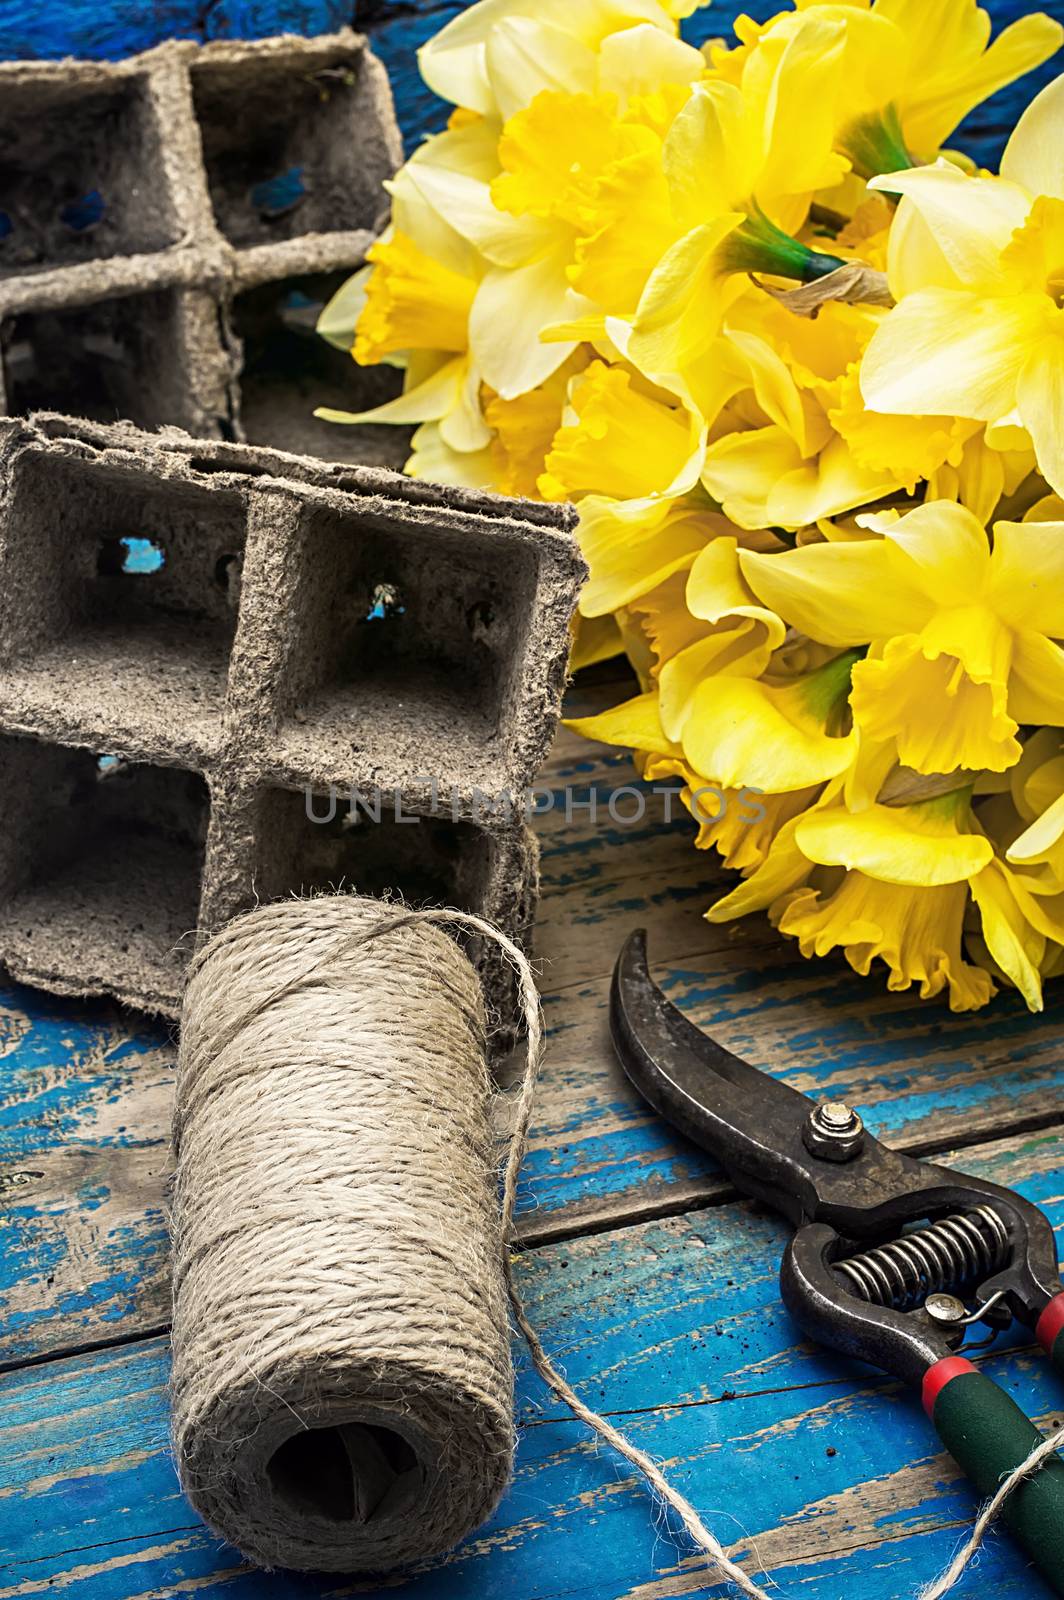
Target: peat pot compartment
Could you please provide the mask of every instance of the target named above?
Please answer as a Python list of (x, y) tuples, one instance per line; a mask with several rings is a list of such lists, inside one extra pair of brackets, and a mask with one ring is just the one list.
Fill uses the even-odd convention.
[(341, 272), (282, 279), (238, 293), (231, 306), (232, 329), (242, 348), (240, 417), (248, 442), (329, 460), (402, 469), (408, 456), (411, 430), (383, 425), (338, 425), (314, 417), (317, 406), (360, 413), (395, 397), (401, 389), (402, 374), (387, 365), (369, 368), (359, 366), (351, 355), (326, 342), (314, 330), (320, 311), (351, 273)]
[(478, 526), (419, 520), (416, 511), (367, 514), (307, 504), (297, 534), (296, 581), (289, 610), (291, 647), (283, 693), (281, 739), (289, 769), (312, 778), (373, 771), (384, 784), (405, 784), (422, 774), (466, 791), (477, 785), (489, 792), (505, 780), (512, 743), (512, 685), (535, 589), (536, 553)]
[(0, 117), (0, 278), (116, 256), (161, 251), (177, 242), (178, 232), (162, 159), (159, 130), (145, 75), (104, 86), (26, 77), (5, 82)]
[(18, 978), (77, 994), (112, 993), (148, 1009), (173, 1009), (197, 917), (208, 821), (208, 792), (204, 780), (193, 772), (124, 761), (112, 755), (17, 738), (0, 738), (0, 786), (5, 797), (5, 827), (0, 838), (0, 958)]
[(238, 51), (203, 59), (192, 68), (195, 110), (200, 126), (211, 198), (217, 224), (232, 244), (245, 247), (293, 239), (302, 235), (374, 228), (382, 204), (381, 183), (391, 174), (392, 158), (381, 132), (377, 91), (369, 78), (361, 48), (342, 47), (313, 53), (306, 49), (257, 55)]
[(354, 806), (350, 790), (316, 792), (269, 788), (258, 797), (256, 888), (263, 899), (344, 889), (378, 897), (401, 896), (409, 905), (445, 905), (473, 911), (482, 905), (491, 859), (491, 840), (484, 830), (469, 822), (453, 822), (448, 815), (413, 817), (390, 794), (368, 794)]
[(113, 740), (122, 749), (197, 763), (218, 744), (236, 619), (245, 536), (245, 512), (239, 493), (155, 478), (135, 467), (53, 457), (29, 450), (16, 461), (0, 558), (0, 704), (10, 720), (60, 738)]
[(192, 400), (187, 333), (180, 290), (157, 290), (57, 310), (24, 312), (6, 320), (0, 333), (0, 347), (8, 412), (16, 416), (47, 409), (104, 423), (127, 419), (150, 431), (168, 422), (203, 432), (202, 417)]

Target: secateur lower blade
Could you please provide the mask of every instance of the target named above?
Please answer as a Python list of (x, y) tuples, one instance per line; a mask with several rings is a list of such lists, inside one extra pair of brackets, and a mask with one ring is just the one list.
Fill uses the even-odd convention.
[[(870, 1362), (918, 1387), (940, 1436), (983, 1494), (994, 1493), (1000, 1478), (1022, 1463), (1043, 1437), (1007, 1394), (958, 1352), (974, 1322), (999, 1330), (1014, 1321), (1032, 1328), (1057, 1367), (1064, 1372), (1064, 1295), (1053, 1229), (1043, 1211), (1010, 1189), (890, 1149), (871, 1135), (856, 1112), (842, 1102), (817, 1102), (747, 1063), (697, 1028), (664, 996), (649, 974), (645, 932), (631, 934), (615, 965), (609, 1018), (614, 1047), (628, 1078), (656, 1111), (715, 1157), (738, 1189), (780, 1211), (796, 1227), (781, 1264), (781, 1296), (805, 1334), (841, 1352)], [(1058, 1457), (1014, 1491), (1003, 1514), (1057, 1593), (1064, 1594), (1064, 1462)]]

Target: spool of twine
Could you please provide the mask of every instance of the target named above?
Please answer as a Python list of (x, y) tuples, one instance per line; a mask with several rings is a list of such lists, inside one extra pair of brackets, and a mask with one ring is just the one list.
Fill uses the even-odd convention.
[(513, 1453), (513, 1402), (504, 1260), (481, 991), (471, 964), (453, 940), (427, 921), (396, 922), (396, 908), (350, 895), (266, 905), (220, 932), (194, 963), (183, 1012), (174, 1124), (172, 1437), (183, 1489), (209, 1526), (261, 1566), (383, 1572), (445, 1551), (489, 1516), (509, 1480)]

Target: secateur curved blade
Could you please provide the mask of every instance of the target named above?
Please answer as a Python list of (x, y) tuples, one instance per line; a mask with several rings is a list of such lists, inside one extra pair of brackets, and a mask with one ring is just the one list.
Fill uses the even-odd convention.
[(716, 1157), (738, 1189), (773, 1206), (797, 1226), (812, 1220), (826, 1220), (848, 1233), (867, 1233), (887, 1219), (860, 1221), (878, 1210), (889, 1194), (934, 1186), (934, 1169), (888, 1149), (863, 1131), (860, 1147), (844, 1164), (812, 1154), (805, 1140), (817, 1105), (810, 1098), (739, 1058), (691, 1023), (655, 984), (649, 973), (645, 930), (637, 930), (627, 939), (616, 964), (611, 991), (610, 1024), (615, 1051), (629, 1079), (648, 1103), (686, 1136)]

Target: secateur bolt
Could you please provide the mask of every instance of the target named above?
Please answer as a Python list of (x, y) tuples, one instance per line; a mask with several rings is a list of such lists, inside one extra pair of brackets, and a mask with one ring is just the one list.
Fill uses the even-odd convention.
[(840, 1162), (848, 1161), (859, 1153), (864, 1143), (865, 1131), (861, 1116), (842, 1101), (825, 1101), (812, 1108), (803, 1129), (803, 1139), (808, 1151), (823, 1159)]
[(946, 1326), (964, 1324), (969, 1320), (965, 1304), (956, 1296), (942, 1292), (935, 1292), (927, 1296), (924, 1305), (924, 1310), (935, 1323)]

